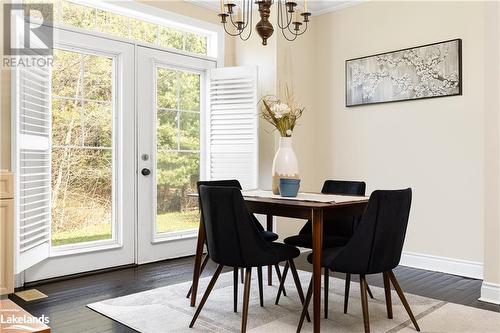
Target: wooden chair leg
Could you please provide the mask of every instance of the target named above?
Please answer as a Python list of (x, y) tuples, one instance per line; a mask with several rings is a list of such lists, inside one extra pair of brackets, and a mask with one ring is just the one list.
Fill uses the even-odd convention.
[(420, 329), (415, 318), (400, 286), (393, 272), (388, 270), (387, 274), (395, 289), (408, 314), (417, 331), (420, 331)]
[(390, 280), (387, 272), (384, 272), (383, 275), (384, 286), (386, 303), (387, 313), (388, 318), (391, 319), (393, 318), (392, 306), (391, 291)]
[(212, 290), (224, 266), (223, 265), (219, 265), (216, 270), (211, 280), (210, 281), (208, 286), (201, 300), (189, 326), (191, 328), (193, 327), (202, 309)]
[(369, 317), (368, 304), (367, 294), (366, 281), (365, 275), (360, 275), (360, 287), (361, 299), (363, 316), (364, 326), (365, 333), (369, 333), (370, 331)]
[(374, 299), (374, 297), (372, 293), (368, 284), (367, 280), (365, 279), (366, 288), (369, 296), (372, 299)]
[(282, 291), (284, 291), (284, 285), (289, 267), (290, 267), (288, 261), (287, 261), (284, 267), (282, 278), (280, 279), (280, 283), (277, 295), (275, 302), (276, 305), (278, 305), (279, 301)]
[(352, 274), (348, 273), (346, 275), (345, 285), (344, 304), (344, 313), (347, 314), (348, 305), (349, 297), (350, 283), (351, 279), (351, 275)]
[(243, 285), (244, 281), (244, 269), (242, 268), (240, 269), (241, 277), (241, 282)]
[[(279, 281), (281, 282), (282, 277), (280, 269), (278, 264), (277, 264), (273, 267), (275, 267), (275, 270)], [(283, 286), (283, 290), (282, 288), (283, 296), (287, 296), (286, 291), (284, 285)]]
[(239, 284), (238, 277), (238, 267), (234, 267), (233, 270), (233, 299), (234, 297), (233, 304), (233, 310), (236, 314), (237, 310), (238, 294), (238, 282)]
[[(290, 266), (290, 270), (292, 274), (301, 303), (304, 304), (305, 300), (299, 277), (294, 263), (293, 259), (289, 259), (291, 260), (288, 260)], [(309, 323), (311, 321), (310, 318), (308, 311), (306, 313), (306, 317)]]
[(301, 329), (303, 325), (304, 320), (308, 312), (308, 308), (311, 300), (313, 290), (312, 286), (313, 280), (311, 279), (307, 292), (306, 298), (304, 303), (300, 318), (299, 323), (297, 327), (296, 333), (300, 333)]
[[(200, 277), (208, 261), (209, 257), (208, 253), (207, 253), (204, 258), (201, 265), (200, 272)], [(192, 291), (193, 286), (191, 284), (191, 286), (187, 294), (186, 298), (190, 298)]]
[(251, 272), (252, 268), (247, 266), (245, 274), (244, 289), (243, 304), (242, 317), (241, 332), (244, 333), (246, 332), (248, 314), (249, 300), (250, 295), (251, 277)]
[(259, 294), (260, 306), (263, 307), (264, 307), (263, 293), (263, 280), (262, 267), (257, 267), (258, 277)]
[(329, 284), (329, 269), (325, 267), (324, 270), (324, 318), (327, 319), (328, 317), (328, 304)]

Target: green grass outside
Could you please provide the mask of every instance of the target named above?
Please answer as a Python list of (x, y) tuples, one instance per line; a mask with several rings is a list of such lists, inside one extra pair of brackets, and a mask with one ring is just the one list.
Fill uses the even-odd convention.
[(161, 233), (166, 232), (170, 232), (188, 229), (198, 228), (199, 220), (199, 210), (189, 210), (191, 211), (177, 212), (171, 212), (162, 214), (157, 216), (157, 232)]
[[(52, 246), (58, 246), (93, 241), (111, 239), (111, 224), (97, 224), (94, 225), (77, 229), (60, 231), (54, 231), (52, 234)], [(162, 233), (197, 228), (199, 221), (199, 215), (198, 210), (191, 210), (193, 211), (177, 212), (172, 212), (161, 214), (157, 216), (157, 232)]]

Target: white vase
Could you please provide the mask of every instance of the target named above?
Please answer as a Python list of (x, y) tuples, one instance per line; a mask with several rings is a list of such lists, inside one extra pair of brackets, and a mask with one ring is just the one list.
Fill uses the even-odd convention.
[(280, 137), (279, 147), (276, 153), (273, 161), (272, 170), (272, 190), (274, 194), (279, 194), (279, 186), (280, 178), (292, 178), (297, 179), (299, 178), (298, 161), (295, 153), (292, 147), (292, 137)]

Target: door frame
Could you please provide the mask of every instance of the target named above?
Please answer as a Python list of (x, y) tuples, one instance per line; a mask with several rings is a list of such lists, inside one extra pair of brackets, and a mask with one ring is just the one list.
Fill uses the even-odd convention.
[[(133, 64), (128, 68), (134, 68), (133, 72), (134, 76), (134, 87), (132, 96), (133, 102), (134, 145), (133, 144), (134, 155), (136, 159), (134, 165), (134, 196), (133, 205), (135, 214), (131, 214), (134, 216), (133, 230), (134, 246), (133, 245), (134, 254), (133, 261), (129, 264), (141, 264), (138, 254), (139, 249), (138, 230), (139, 219), (138, 212), (138, 200), (137, 195), (138, 191), (139, 165), (140, 156), (138, 156), (138, 112), (137, 97), (138, 57), (138, 49), (141, 47), (159, 51), (186, 59), (191, 58), (196, 60), (212, 62), (215, 69), (224, 65), (224, 47), (225, 41), (223, 32), (220, 27), (186, 17), (174, 14), (170, 12), (158, 9), (153, 9), (156, 17), (159, 11), (167, 16), (174, 15), (176, 21), (178, 19), (188, 24), (193, 23), (202, 24), (204, 29), (214, 32), (217, 37), (217, 56), (215, 57), (209, 55), (191, 54), (184, 51), (173, 49), (168, 49), (157, 46), (102, 33), (64, 25), (56, 23), (50, 25), (57, 32), (75, 34), (99, 38), (110, 41), (130, 45), (134, 49)], [(112, 250), (112, 246), (107, 248), (97, 248), (83, 252), (76, 251), (72, 254), (68, 252), (59, 256), (54, 256), (52, 252), (50, 257), (44, 261), (16, 275), (15, 280), (15, 287), (22, 287), (26, 282), (32, 282), (55, 277), (65, 276), (67, 274), (47, 274), (47, 267), (44, 263), (51, 260), (51, 258), (64, 258), (60, 265), (63, 266), (75, 260), (80, 260), (79, 256), (87, 254), (91, 255), (101, 251)], [(153, 13), (147, 5), (139, 4), (127, 4), (122, 7), (140, 14), (143, 10), (148, 10)], [(208, 154), (204, 154), (200, 159), (200, 168), (205, 159)], [(106, 266), (101, 269), (111, 268), (122, 265), (111, 264)], [(200, 144), (204, 144), (205, 137), (200, 137)], [(78, 43), (72, 43), (73, 47), (78, 48)], [(54, 45), (57, 45), (57, 38), (54, 38)], [(192, 255), (195, 251), (195, 247), (193, 246)], [(90, 53), (93, 48), (89, 47)], [(116, 6), (118, 9), (122, 4)], [(193, 235), (193, 240), (197, 235)], [(172, 255), (170, 258), (177, 257)], [(208, 93), (208, 86), (206, 90)]]
[[(36, 281), (56, 277), (135, 263), (136, 254), (135, 237), (135, 227), (136, 221), (133, 217), (136, 209), (136, 184), (133, 176), (136, 165), (132, 162), (135, 155), (135, 97), (134, 93), (135, 85), (135, 72), (123, 70), (135, 66), (135, 49), (133, 45), (115, 40), (111, 41), (105, 38), (63, 29), (54, 28), (54, 48), (62, 48), (66, 50), (98, 55), (113, 56), (115, 60), (113, 71), (115, 81), (113, 101), (114, 105), (113, 116), (113, 201), (112, 230), (116, 238), (109, 240), (90, 242), (81, 246), (69, 247), (62, 251), (50, 247), (50, 257), (24, 271), (24, 282)], [(123, 139), (127, 137), (125, 134), (130, 131), (134, 132), (134, 138), (127, 144)], [(134, 148), (131, 152), (123, 148), (131, 144)], [(95, 260), (98, 251), (101, 255)], [(132, 191), (132, 196), (126, 195)], [(127, 163), (122, 161), (131, 161)]]
[[(142, 68), (141, 73), (137, 73), (137, 86), (136, 90), (137, 98), (137, 115), (139, 115), (139, 106), (146, 95), (150, 103), (145, 105), (150, 119), (138, 118), (136, 123), (137, 129), (137, 206), (137, 229), (136, 238), (137, 256), (136, 263), (141, 264), (195, 254), (196, 246), (197, 228), (190, 232), (185, 231), (169, 233), (158, 237), (155, 232), (156, 220), (156, 192), (154, 175), (157, 167), (156, 154), (156, 134), (149, 138), (141, 136), (141, 132), (145, 132), (149, 122), (150, 133), (156, 133), (156, 71), (157, 67), (163, 67), (200, 73), (200, 179), (206, 179), (206, 165), (209, 154), (206, 143), (206, 125), (208, 113), (207, 95), (210, 89), (208, 77), (210, 69), (217, 67), (218, 61), (203, 59), (176, 54), (154, 48), (138, 46), (136, 54), (136, 66)], [(142, 80), (149, 80), (152, 89), (146, 88), (147, 94), (141, 94), (138, 88), (144, 86)], [(148, 168), (153, 171), (150, 176), (145, 177), (139, 172), (143, 168)], [(141, 159), (142, 154), (147, 154), (151, 157), (147, 162)], [(146, 224), (138, 228), (141, 223)]]

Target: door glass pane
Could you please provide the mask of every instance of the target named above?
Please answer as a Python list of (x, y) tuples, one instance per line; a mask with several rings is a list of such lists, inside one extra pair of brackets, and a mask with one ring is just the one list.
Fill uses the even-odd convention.
[(195, 112), (179, 112), (179, 141), (180, 149), (184, 150), (193, 151), (199, 151), (200, 147), (200, 124), (199, 113)]
[(200, 111), (200, 93), (199, 95), (200, 87), (200, 75), (195, 73), (182, 72), (179, 76), (179, 102), (181, 110)]
[(200, 161), (200, 114), (199, 110), (200, 88), (200, 74), (165, 68), (158, 68), (156, 77), (157, 83), (157, 156), (156, 181), (157, 203), (156, 233), (161, 233), (185, 231), (197, 228), (199, 220), (198, 202), (197, 198), (188, 197), (188, 194), (196, 192), (196, 183), (199, 179)]
[(113, 204), (113, 145), (112, 141), (113, 125), (113, 58), (54, 49), (54, 68), (52, 76), (52, 141), (52, 246), (75, 244), (112, 238)]

